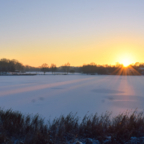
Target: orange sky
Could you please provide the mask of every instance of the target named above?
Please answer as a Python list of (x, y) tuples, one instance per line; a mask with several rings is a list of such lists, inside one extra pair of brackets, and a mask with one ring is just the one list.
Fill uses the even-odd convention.
[(59, 41), (58, 40), (54, 40), (49, 42), (42, 40), (44, 41), (34, 41), (30, 43), (29, 42), (25, 43), (15, 43), (11, 42), (10, 44), (7, 44), (7, 48), (12, 50), (11, 51), (2, 52), (4, 57), (6, 58), (13, 59), (13, 58), (18, 60), (24, 64), (27, 64), (33, 66), (39, 66), (43, 63), (47, 63), (49, 64), (54, 63), (58, 66), (62, 65), (67, 62), (71, 62), (69, 63), (74, 66), (79, 66), (83, 64), (87, 64), (93, 62), (97, 64), (116, 64), (116, 62), (123, 63), (123, 59), (129, 58), (130, 62), (131, 63), (140, 62), (144, 62), (144, 56), (143, 58), (144, 48), (144, 44), (140, 38), (139, 37), (135, 38), (136, 37), (133, 38), (129, 36), (129, 39), (117, 37), (105, 38), (86, 38), (80, 39), (82, 38), (67, 40), (63, 39)]

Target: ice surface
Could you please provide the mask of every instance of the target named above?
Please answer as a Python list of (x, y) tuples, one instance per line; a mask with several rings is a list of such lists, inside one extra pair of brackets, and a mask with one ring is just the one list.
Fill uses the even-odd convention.
[(143, 110), (144, 108), (144, 76), (108, 76), (88, 75), (84, 75), (76, 74), (74, 75), (47, 75), (25, 76), (0, 76), (0, 107), (6, 109), (12, 108), (13, 110), (17, 110), (22, 112), (25, 114), (29, 113), (30, 114), (34, 114), (39, 113), (43, 117), (47, 119), (57, 117), (63, 114), (65, 115), (71, 112), (76, 113), (82, 117), (87, 113), (91, 114), (92, 113), (96, 113), (100, 114), (106, 111), (113, 112), (113, 115), (123, 112), (127, 110), (136, 110), (134, 109)]

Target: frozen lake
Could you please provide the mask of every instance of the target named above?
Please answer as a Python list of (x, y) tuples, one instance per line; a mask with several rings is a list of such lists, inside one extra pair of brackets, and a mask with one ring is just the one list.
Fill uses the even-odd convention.
[(17, 110), (22, 112), (25, 114), (29, 113), (30, 114), (34, 114), (39, 113), (43, 117), (47, 119), (57, 117), (62, 114), (66, 115), (71, 112), (79, 114), (76, 115), (82, 116), (89, 112), (89, 114), (97, 112), (100, 114), (106, 111), (112, 111), (114, 115), (127, 110), (136, 110), (134, 109), (143, 110), (144, 108), (144, 76), (102, 76), (80, 75), (38, 75), (36, 76), (0, 76), (0, 107), (6, 109), (12, 108), (13, 110)]

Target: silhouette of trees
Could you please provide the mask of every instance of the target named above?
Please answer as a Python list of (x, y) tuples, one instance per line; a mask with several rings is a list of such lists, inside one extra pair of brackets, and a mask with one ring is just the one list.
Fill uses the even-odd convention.
[(129, 66), (130, 67), (123, 67), (123, 65), (118, 63), (117, 62), (115, 66), (103, 65), (97, 65), (93, 63), (85, 65), (84, 64), (81, 68), (81, 71), (82, 73), (91, 74), (109, 75), (139, 75), (144, 74), (144, 63), (138, 63), (138, 62), (134, 64)]
[(62, 72), (63, 70), (67, 75), (70, 71), (70, 73), (79, 72), (81, 72), (87, 74), (91, 74), (110, 75), (120, 75), (120, 73), (117, 72), (121, 70), (121, 74), (121, 75), (136, 75), (144, 74), (144, 63), (141, 63), (137, 62), (133, 64), (132, 63), (129, 67), (125, 67), (124, 69), (123, 65), (117, 62), (116, 65), (110, 66), (112, 65), (96, 65), (95, 63), (91, 63), (86, 65), (84, 65), (80, 67), (70, 67), (70, 63), (69, 62), (64, 64), (63, 66), (57, 68), (55, 64), (52, 63), (50, 67), (47, 66), (49, 65), (45, 63), (43, 64), (39, 67), (32, 67), (27, 65), (25, 66), (21, 63), (18, 61), (14, 59), (10, 60), (5, 58), (1, 59), (0, 60), (0, 74), (6, 74), (9, 72), (29, 71), (39, 71), (41, 70), (44, 74), (50, 70), (52, 73), (52, 74), (56, 71)]
[(22, 64), (16, 60), (12, 59), (14, 60), (11, 60), (3, 58), (4, 59), (0, 59), (0, 73), (15, 72), (17, 70), (18, 71), (22, 71), (24, 68), (23, 64)]
[(92, 64), (83, 65), (81, 68), (81, 71), (84, 73), (89, 74), (93, 74), (91, 75), (96, 74), (104, 74), (102, 75), (106, 74), (110, 74), (112, 69), (112, 68), (107, 65), (105, 66), (98, 66), (94, 63), (90, 63)]
[(50, 69), (52, 71), (52, 75), (57, 69), (57, 68), (55, 64), (51, 64)]
[(27, 65), (24, 67), (25, 72), (26, 71), (40, 71), (42, 69), (39, 67), (34, 67)]
[(70, 63), (69, 62), (65, 64), (62, 66), (63, 71), (67, 73), (68, 74), (70, 67)]
[(48, 64), (45, 63), (41, 65), (41, 71), (44, 72), (44, 76), (45, 74), (45, 73), (49, 71), (49, 69)]
[(92, 64), (84, 65), (82, 66), (81, 70), (83, 73), (90, 74), (94, 74), (98, 72), (97, 67), (95, 63), (90, 63)]

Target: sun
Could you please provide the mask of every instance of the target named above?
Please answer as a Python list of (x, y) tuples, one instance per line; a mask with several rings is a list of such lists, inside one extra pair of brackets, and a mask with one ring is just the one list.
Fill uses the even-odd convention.
[(125, 67), (127, 67), (132, 63), (131, 58), (129, 55), (123, 55), (122, 57), (121, 55), (120, 62), (119, 60), (120, 64), (121, 64)]
[(129, 59), (124, 59), (123, 58), (122, 63), (124, 67), (128, 67), (130, 64), (130, 63)]

